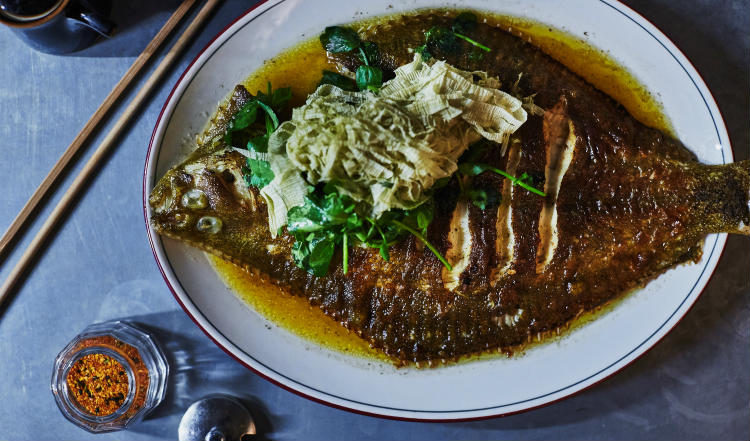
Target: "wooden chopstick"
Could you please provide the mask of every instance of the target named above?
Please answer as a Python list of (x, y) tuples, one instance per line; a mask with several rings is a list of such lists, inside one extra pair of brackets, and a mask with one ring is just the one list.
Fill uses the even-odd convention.
[(99, 164), (120, 138), (120, 134), (161, 79), (188, 44), (221, 0), (208, 0), (196, 16), (143, 85), (124, 111), (105, 138), (97, 148), (60, 200), (35, 236), (3, 284), (0, 288), (0, 306), (2, 304), (23, 274), (66, 211), (95, 171), (99, 169)]
[(30, 219), (41, 200), (51, 191), (60, 174), (64, 171), (92, 133), (109, 112), (122, 94), (163, 43), (192, 7), (197, 0), (184, 0), (146, 47), (100, 105), (32, 195), (0, 239), (0, 263), (8, 248), (19, 232)]

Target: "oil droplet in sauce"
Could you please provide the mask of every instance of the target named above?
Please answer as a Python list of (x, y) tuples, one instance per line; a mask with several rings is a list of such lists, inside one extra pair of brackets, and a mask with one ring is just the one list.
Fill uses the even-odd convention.
[[(663, 113), (661, 106), (649, 91), (627, 70), (602, 51), (571, 35), (543, 24), (512, 17), (483, 14), (489, 23), (505, 29), (535, 45), (620, 103), (640, 122), (668, 133), (673, 133), (671, 125)], [(291, 295), (280, 288), (215, 256), (209, 256), (214, 268), (227, 285), (244, 301), (261, 315), (285, 329), (313, 343), (350, 355), (392, 363), (397, 362), (380, 351), (372, 349), (367, 342), (345, 328), (316, 307), (312, 307), (306, 299)], [(328, 60), (316, 36), (283, 52), (273, 59), (267, 61), (242, 83), (253, 95), (258, 91), (267, 91), (269, 81), (273, 88), (291, 87), (293, 96), (290, 105), (296, 107), (304, 103), (306, 97), (315, 90), (324, 70), (337, 70)], [(610, 309), (625, 296), (620, 296), (568, 326), (568, 330), (576, 328)], [(387, 15), (381, 19), (367, 20), (367, 25), (388, 19)], [(523, 345), (512, 350), (517, 354), (530, 345)], [(465, 357), (470, 360), (488, 355), (488, 354)], [(542, 341), (547, 341), (551, 336), (545, 336)]]

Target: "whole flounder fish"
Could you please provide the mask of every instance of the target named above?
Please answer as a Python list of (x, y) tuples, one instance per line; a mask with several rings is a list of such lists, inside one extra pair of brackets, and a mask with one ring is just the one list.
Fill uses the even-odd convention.
[[(555, 331), (580, 314), (641, 286), (674, 265), (699, 260), (705, 234), (723, 232), (749, 234), (750, 163), (746, 161), (724, 165), (702, 165), (680, 142), (637, 122), (619, 105), (536, 48), (494, 26), (480, 24), (467, 35), (492, 46), (493, 51), (481, 57), (471, 56), (473, 48), (466, 43), (462, 50), (432, 55), (468, 71), (482, 70), (498, 77), (503, 85), (514, 85), (518, 96), (534, 96), (534, 102), (542, 111), (534, 112), (511, 138), (506, 155), (490, 148), (482, 160), (515, 175), (525, 172), (543, 181), (545, 198), (530, 193), (493, 174), (484, 173), (476, 178), (483, 186), (494, 186), (502, 196), (500, 204), (482, 209), (459, 199), (456, 181), (436, 193), (436, 213), (427, 237), (453, 266), (449, 271), (413, 236), (391, 247), (389, 261), (384, 261), (374, 248), (353, 248), (349, 254), (349, 274), (342, 273), (340, 256), (335, 256), (327, 276), (318, 278), (297, 267), (290, 254), (294, 239), (286, 233), (272, 239), (268, 226), (267, 208), (257, 189), (246, 185), (243, 176), (244, 156), (220, 142), (202, 144), (186, 161), (172, 169), (158, 182), (150, 197), (153, 227), (157, 232), (225, 258), (248, 270), (258, 271), (293, 294), (300, 296), (393, 357), (404, 361), (433, 363), (488, 350), (506, 350), (541, 333)], [(451, 16), (425, 13), (397, 18), (363, 30), (360, 34), (379, 45), (381, 56), (374, 63), (387, 73), (413, 59), (410, 49), (424, 43), (424, 32), (436, 25), (449, 26)], [(219, 139), (233, 116), (251, 96), (239, 85), (206, 131), (206, 138)], [(361, 62), (355, 55), (331, 55), (342, 66), (355, 71)]]

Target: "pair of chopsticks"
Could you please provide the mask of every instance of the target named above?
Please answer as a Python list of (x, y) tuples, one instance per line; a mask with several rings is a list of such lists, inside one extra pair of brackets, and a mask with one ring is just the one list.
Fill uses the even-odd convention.
[[(0, 288), (0, 307), (7, 298), (30, 265), (58, 223), (82, 190), (111, 148), (115, 146), (119, 136), (162, 78), (189, 43), (221, 0), (208, 0), (139, 90), (67, 190), (41, 227)], [(112, 90), (57, 162), (27, 202), (0, 240), (0, 258), (7, 252), (9, 247), (31, 217), (40, 202), (52, 189), (58, 178), (122, 94), (196, 2), (196, 0), (184, 0)]]

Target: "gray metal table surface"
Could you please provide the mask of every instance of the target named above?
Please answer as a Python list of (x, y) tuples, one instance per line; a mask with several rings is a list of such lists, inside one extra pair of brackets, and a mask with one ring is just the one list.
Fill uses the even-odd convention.
[[(661, 343), (626, 369), (592, 388), (560, 402), (521, 414), (475, 422), (429, 423), (395, 421), (359, 415), (318, 404), (287, 391), (250, 372), (214, 345), (189, 319), (173, 298), (154, 263), (142, 218), (141, 185), (145, 153), (158, 112), (181, 72), (212, 37), (254, 2), (237, 0), (225, 2), (149, 101), (63, 224), (0, 318), (0, 439), (122, 439), (145, 440), (175, 439), (179, 419), (189, 403), (211, 392), (227, 392), (245, 399), (254, 410), (263, 435), (273, 439), (750, 439), (750, 291), (749, 238), (730, 237), (716, 273), (691, 311)], [(44, 55), (27, 48), (6, 28), (0, 29), (0, 137), (3, 157), (0, 166), (0, 227), (4, 230), (90, 115), (179, 3), (175, 0), (153, 1), (115, 2), (113, 16), (121, 25), (116, 37), (69, 56)], [(49, 386), (53, 360), (60, 349), (89, 323), (128, 317), (155, 329), (168, 350), (173, 369), (168, 398), (151, 416), (126, 432), (92, 435), (68, 423), (56, 408)], [(625, 2), (663, 30), (697, 67), (713, 93), (726, 120), (737, 159), (747, 159), (750, 142), (750, 86), (748, 75), (750, 60), (750, 4), (745, 0), (696, 0), (677, 2), (669, 0), (630, 0)], [(0, 277), (4, 279), (62, 192), (58, 189), (0, 269)], [(68, 184), (84, 161), (63, 179)]]

